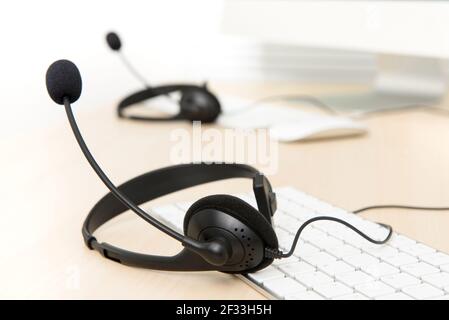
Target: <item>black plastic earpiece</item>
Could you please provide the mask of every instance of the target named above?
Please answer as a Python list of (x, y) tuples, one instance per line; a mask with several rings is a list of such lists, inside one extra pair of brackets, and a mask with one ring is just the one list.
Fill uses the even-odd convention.
[(240, 199), (229, 195), (212, 195), (201, 199), (195, 202), (189, 209), (186, 214), (184, 221), (184, 233), (190, 237), (200, 241), (215, 241), (220, 238), (225, 244), (226, 242), (231, 250), (228, 262), (224, 265), (218, 268), (218, 270), (232, 273), (253, 272), (261, 269), (272, 263), (273, 259), (264, 257), (264, 251), (266, 247), (273, 248), (278, 248), (278, 244), (276, 234), (268, 221), (252, 206)]
[(205, 88), (197, 89), (190, 89), (182, 92), (180, 103), (180, 116), (184, 119), (192, 121), (200, 121), (206, 123), (214, 122), (217, 118), (221, 111), (221, 107), (219, 102), (217, 98)]

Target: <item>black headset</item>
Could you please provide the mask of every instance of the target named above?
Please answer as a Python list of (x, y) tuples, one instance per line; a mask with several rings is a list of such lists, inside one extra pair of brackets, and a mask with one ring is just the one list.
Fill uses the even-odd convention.
[[(246, 273), (258, 271), (271, 264), (275, 258), (285, 258), (292, 255), (302, 230), (309, 224), (319, 220), (329, 220), (343, 224), (373, 243), (382, 244), (388, 241), (392, 233), (392, 227), (380, 224), (390, 230), (385, 240), (374, 240), (346, 222), (337, 218), (323, 216), (310, 219), (299, 228), (289, 252), (285, 253), (279, 250), (278, 241), (272, 223), (272, 217), (276, 210), (276, 197), (267, 178), (253, 167), (240, 164), (188, 164), (171, 166), (143, 174), (116, 187), (99, 166), (86, 145), (80, 132), (71, 108), (71, 103), (77, 101), (81, 94), (82, 82), (79, 71), (73, 63), (67, 60), (60, 60), (53, 63), (49, 68), (46, 75), (46, 83), (49, 96), (58, 104), (64, 105), (69, 122), (79, 146), (93, 169), (110, 191), (95, 205), (86, 218), (82, 228), (82, 233), (86, 246), (101, 253), (106, 258), (127, 265), (151, 269), (175, 271), (196, 271), (215, 270), (230, 273)], [(253, 180), (253, 188), (257, 203), (257, 209), (237, 197), (222, 194), (207, 196), (195, 202), (187, 211), (184, 219), (183, 234), (179, 233), (156, 219), (140, 208), (139, 205), (170, 193), (201, 184), (231, 178), (247, 178)], [(176, 255), (168, 257), (143, 254), (125, 250), (97, 240), (93, 234), (100, 226), (129, 209), (161, 231), (182, 243), (184, 249)]]
[[(106, 37), (107, 43), (112, 50), (119, 53), (123, 62), (130, 72), (144, 85), (145, 89), (132, 94), (121, 101), (118, 106), (117, 113), (119, 117), (133, 120), (152, 121), (168, 121), (177, 120), (200, 121), (205, 123), (214, 122), (221, 112), (221, 108), (220, 103), (216, 96), (208, 89), (206, 84), (201, 86), (180, 84), (152, 87), (131, 64), (126, 58), (121, 51), (122, 43), (118, 35), (114, 32), (109, 32)], [(161, 96), (169, 96), (174, 92), (179, 92), (181, 96), (178, 102), (180, 109), (176, 115), (165, 117), (155, 117), (128, 115), (123, 111), (128, 107), (133, 106), (149, 99)]]

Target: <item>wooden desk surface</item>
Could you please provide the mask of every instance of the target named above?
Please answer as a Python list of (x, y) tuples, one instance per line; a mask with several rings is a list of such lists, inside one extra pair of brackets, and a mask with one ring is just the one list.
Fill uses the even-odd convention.
[[(229, 299), (264, 298), (260, 294), (235, 277), (217, 272), (187, 273), (171, 273), (130, 268), (104, 259), (84, 246), (80, 231), (85, 215), (106, 190), (84, 159), (66, 122), (57, 127), (11, 139), (1, 139), (2, 197), (2, 212), (0, 216), (0, 298), (132, 298)], [(378, 115), (362, 120), (371, 130), (365, 137), (301, 143), (281, 144), (279, 150), (279, 171), (270, 178), (274, 186), (291, 185), (331, 203), (351, 210), (366, 205), (388, 203), (401, 203), (421, 205), (449, 205), (449, 117), (436, 111), (412, 110)], [(191, 130), (191, 126), (185, 123), (155, 124), (121, 121), (116, 118), (113, 106), (77, 114), (81, 129), (96, 158), (113, 180), (119, 183), (139, 174), (169, 164), (170, 132), (178, 126)], [(449, 253), (449, 212), (416, 212), (385, 210), (366, 213), (364, 217), (392, 224), (396, 230)], [(98, 232), (101, 239), (136, 250), (156, 254), (174, 254), (181, 246), (131, 214), (127, 213)], [(264, 95), (293, 92), (304, 92), (315, 94), (321, 91), (343, 91), (346, 87), (309, 87), (277, 85), (223, 86), (221, 92), (245, 95), (258, 98)], [(194, 188), (162, 198), (159, 202), (199, 199), (206, 194), (251, 191), (251, 184), (242, 180), (232, 180)], [(55, 112), (63, 112), (55, 106)]]

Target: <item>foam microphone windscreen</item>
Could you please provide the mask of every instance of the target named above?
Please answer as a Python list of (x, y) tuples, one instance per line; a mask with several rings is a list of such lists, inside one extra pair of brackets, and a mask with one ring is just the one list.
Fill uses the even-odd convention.
[(59, 60), (51, 64), (46, 73), (46, 82), (47, 90), (52, 100), (58, 104), (64, 104), (64, 98), (68, 98), (71, 103), (77, 101), (81, 94), (82, 88), (82, 81), (80, 73), (75, 64), (68, 60)]
[(111, 32), (107, 34), (106, 39), (107, 43), (112, 50), (116, 51), (120, 50), (122, 43), (121, 45), (121, 41), (118, 35), (114, 32)]

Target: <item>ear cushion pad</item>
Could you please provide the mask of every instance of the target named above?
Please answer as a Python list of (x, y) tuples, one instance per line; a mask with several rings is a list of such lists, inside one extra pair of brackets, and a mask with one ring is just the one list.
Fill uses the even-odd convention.
[[(190, 207), (185, 216), (184, 221), (184, 233), (186, 233), (191, 217), (198, 212), (205, 209), (214, 209), (222, 211), (241, 221), (252, 229), (262, 240), (265, 244), (266, 247), (278, 249), (278, 240), (273, 228), (266, 218), (253, 207), (239, 198), (228, 195), (212, 195), (203, 198), (197, 201)], [(253, 272), (261, 269), (269, 265), (274, 260), (272, 259), (265, 258), (259, 266), (252, 270), (248, 270), (248, 272)]]

